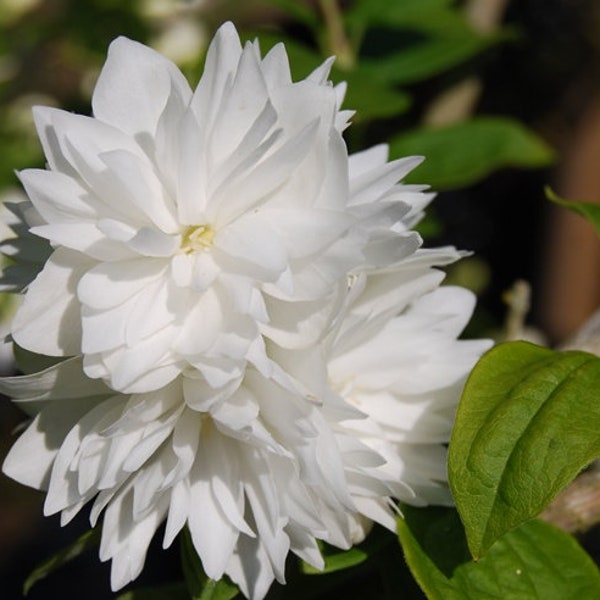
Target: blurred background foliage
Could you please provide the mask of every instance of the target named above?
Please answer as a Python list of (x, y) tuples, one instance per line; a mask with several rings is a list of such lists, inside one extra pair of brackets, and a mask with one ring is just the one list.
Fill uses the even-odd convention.
[[(428, 159), (410, 175), (410, 182), (427, 183), (440, 194), (420, 227), (427, 245), (452, 244), (476, 253), (450, 269), (448, 280), (475, 289), (481, 300), (470, 333), (479, 335), (501, 325), (504, 312), (502, 294), (518, 277), (532, 282), (534, 291), (533, 323), (544, 325), (536, 293), (551, 270), (546, 259), (546, 246), (554, 244), (548, 230), (543, 185), (559, 181), (566, 155), (598, 90), (600, 29), (598, 3), (591, 0), (131, 0), (0, 0), (0, 196), (4, 201), (19, 194), (15, 170), (44, 165), (31, 114), (33, 104), (51, 105), (89, 115), (91, 93), (111, 40), (121, 34), (155, 47), (179, 65), (194, 85), (201, 74), (206, 46), (218, 24), (232, 19), (244, 39), (260, 38), (263, 53), (279, 41), (285, 42), (295, 78), (302, 78), (329, 56), (337, 55), (331, 76), (334, 82), (349, 83), (344, 107), (357, 111), (346, 137), (350, 152), (388, 142), (392, 158), (420, 153)], [(73, 526), (65, 536), (55, 520), (39, 520), (41, 497), (0, 478), (0, 572), (8, 598), (19, 598), (19, 585), (33, 564), (74, 536)], [(58, 581), (54, 575), (31, 591), (30, 597), (76, 597), (81, 575), (99, 583), (86, 590), (86, 599), (108, 598), (108, 573), (93, 554), (87, 563), (79, 562)], [(1, 450), (6, 451), (20, 416), (5, 404), (1, 405)], [(148, 560), (143, 581), (152, 581), (170, 562), (169, 552)], [(5, 301), (0, 306), (6, 317), (11, 307)], [(85, 519), (79, 521), (80, 532), (86, 529)]]

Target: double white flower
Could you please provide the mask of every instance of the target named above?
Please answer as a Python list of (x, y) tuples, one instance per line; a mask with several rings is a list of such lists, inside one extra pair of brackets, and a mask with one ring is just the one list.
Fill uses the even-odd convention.
[(12, 329), (14, 340), (26, 349), (49, 356), (70, 357), (43, 373), (4, 380), (0, 387), (37, 417), (13, 447), (3, 469), (27, 485), (48, 489), (45, 513), (61, 512), (65, 523), (93, 498), (92, 523), (104, 511), (101, 559), (113, 559), (112, 586), (118, 589), (140, 574), (150, 539), (166, 518), (165, 547), (186, 524), (208, 576), (217, 580), (226, 572), (249, 597), (262, 598), (275, 578), (283, 582), (285, 558), (290, 550), (317, 567), (323, 564), (315, 541), (320, 538), (344, 548), (364, 537), (363, 515), (394, 528), (390, 497), (415, 503), (448, 502), (443, 455), (462, 382), (486, 344), (455, 341), (472, 310), (472, 299), (463, 289), (436, 290), (442, 275), (433, 268), (460, 257), (453, 248), (419, 251), (420, 237), (410, 229), (431, 197), (421, 188), (397, 183), (419, 160), (388, 161), (383, 145), (349, 157), (341, 135), (350, 113), (339, 110), (344, 90), (327, 82), (329, 60), (305, 80), (292, 84), (285, 49), (279, 44), (262, 59), (256, 42), (242, 48), (233, 25), (225, 24), (210, 45), (203, 77), (194, 92), (174, 65), (150, 49), (121, 37), (113, 43), (93, 96), (94, 119), (47, 108), (36, 108), (35, 117), (49, 167), (19, 174), (40, 221), (30, 230), (55, 248), (36, 279), (29, 284)]

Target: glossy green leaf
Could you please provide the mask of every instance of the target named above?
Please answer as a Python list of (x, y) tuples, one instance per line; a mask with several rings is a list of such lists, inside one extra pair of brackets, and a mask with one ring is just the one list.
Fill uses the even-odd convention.
[(325, 564), (324, 568), (320, 570), (307, 563), (302, 562), (301, 567), (302, 572), (308, 575), (313, 575), (326, 574), (350, 568), (363, 563), (368, 557), (367, 553), (356, 546), (346, 551), (334, 553), (324, 556)]
[(556, 195), (548, 186), (545, 191), (548, 199), (555, 203), (580, 215), (590, 222), (596, 231), (596, 232), (600, 237), (600, 205), (593, 203), (581, 202), (565, 200)]
[(563, 600), (569, 598), (600, 598), (600, 571), (573, 537), (542, 521), (531, 521), (508, 533), (494, 544), (487, 555), (477, 562), (470, 560), (460, 519), (454, 509), (432, 507), (421, 509), (403, 506), (402, 510), (404, 517), (398, 520), (398, 531), (405, 558), (415, 578), (430, 600), (484, 600), (491, 599), (530, 600)]
[(449, 480), (456, 504), (464, 524), (471, 553), (479, 558), (506, 532), (540, 513), (556, 494), (578, 474), (580, 470), (600, 454), (600, 403), (597, 398), (600, 387), (600, 358), (581, 351), (557, 352), (525, 342), (509, 342), (496, 347), (483, 356), (472, 372), (466, 384), (457, 413), (449, 451)]
[(337, 548), (324, 543), (320, 545), (321, 552), (324, 559), (325, 565), (323, 569), (319, 570), (304, 562), (301, 563), (301, 571), (306, 574), (312, 575), (321, 574), (326, 574), (351, 568), (363, 563), (368, 559), (381, 551), (389, 544), (390, 540), (389, 532), (387, 530), (376, 528), (369, 535), (365, 541), (345, 551), (341, 551)]
[(217, 581), (208, 578), (203, 569), (202, 564), (197, 554), (188, 530), (185, 528), (180, 536), (181, 540), (181, 561), (187, 587), (192, 600), (230, 600), (236, 597), (239, 593), (238, 587), (225, 577)]
[(115, 600), (189, 600), (190, 597), (186, 585), (182, 582), (137, 589), (126, 592), (118, 596)]
[(26, 596), (33, 586), (39, 581), (88, 550), (99, 545), (101, 532), (100, 528), (95, 528), (90, 530), (82, 535), (75, 541), (38, 565), (34, 570), (27, 578), (23, 586), (23, 592)]
[(550, 164), (554, 157), (553, 151), (537, 136), (515, 121), (506, 118), (494, 117), (478, 117), (466, 122), (439, 128), (423, 128), (404, 133), (392, 139), (390, 143), (390, 152), (393, 157), (413, 155), (423, 155), (427, 159), (406, 178), (410, 182), (426, 182), (436, 189), (452, 189), (472, 184), (498, 169), (508, 167), (534, 168)]

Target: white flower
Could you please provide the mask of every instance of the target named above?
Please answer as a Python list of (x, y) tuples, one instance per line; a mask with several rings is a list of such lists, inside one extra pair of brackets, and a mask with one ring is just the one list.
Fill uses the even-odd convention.
[[(94, 119), (38, 107), (35, 117), (49, 167), (20, 174), (34, 208), (32, 233), (49, 240), (54, 249), (38, 276), (28, 286), (12, 330), (15, 341), (30, 351), (67, 359), (44, 372), (5, 380), (0, 387), (36, 418), (12, 449), (3, 467), (7, 473), (25, 484), (47, 490), (45, 514), (60, 513), (65, 524), (89, 501), (92, 524), (104, 513), (100, 558), (112, 561), (112, 586), (117, 590), (140, 574), (151, 537), (166, 519), (165, 547), (186, 524), (208, 576), (230, 575), (248, 597), (262, 598), (275, 578), (284, 581), (284, 563), (290, 551), (318, 567), (322, 564), (316, 539), (345, 548), (364, 537), (364, 517), (395, 527), (390, 498), (429, 501), (420, 488), (437, 487), (441, 466), (431, 465), (419, 480), (393, 433), (406, 428), (400, 408), (397, 421), (384, 428), (375, 412), (353, 408), (357, 395), (346, 393), (352, 356), (383, 350), (387, 328), (414, 318), (417, 297), (435, 288), (441, 276), (430, 268), (458, 258), (456, 250), (417, 251), (421, 238), (410, 229), (432, 197), (421, 187), (397, 183), (420, 159), (389, 162), (385, 145), (348, 157), (341, 134), (350, 113), (338, 110), (344, 90), (326, 82), (329, 61), (305, 80), (292, 84), (284, 48), (278, 45), (262, 60), (256, 44), (241, 45), (232, 24), (220, 28), (209, 50), (204, 74), (194, 93), (171, 63), (146, 47), (121, 38), (113, 44), (93, 96)], [(422, 349), (425, 363), (446, 343), (454, 350), (456, 327)], [(438, 320), (436, 316), (406, 328), (414, 336)], [(436, 428), (431, 444), (443, 442)], [(454, 381), (465, 375), (462, 362)], [(453, 382), (440, 376), (440, 388)], [(457, 387), (447, 402), (457, 402)]]
[(380, 469), (390, 482), (402, 483), (406, 486), (395, 493), (396, 498), (412, 505), (453, 504), (447, 483), (446, 454), (458, 401), (467, 376), (483, 352), (491, 346), (490, 340), (457, 340), (473, 312), (475, 301), (473, 293), (458, 287), (438, 287), (443, 274), (426, 266), (441, 265), (457, 258), (457, 252), (450, 248), (418, 252), (394, 269), (372, 270), (357, 277), (348, 313), (339, 330), (330, 336), (327, 353), (330, 385), (348, 402), (369, 417), (344, 423), (346, 433), (353, 435), (384, 457), (386, 462)]
[(456, 340), (472, 310), (472, 295), (458, 288), (437, 288), (443, 275), (432, 267), (457, 259), (458, 253), (450, 248), (419, 252), (386, 270), (371, 269), (355, 276), (344, 318), (322, 343), (294, 352), (274, 353), (296, 385), (309, 380), (316, 395), (309, 398), (249, 368), (243, 383), (231, 394), (225, 394), (206, 411), (197, 410), (187, 399), (190, 380), (182, 375), (158, 391), (116, 395), (104, 382), (84, 375), (81, 358), (71, 358), (41, 373), (0, 380), (0, 389), (36, 417), (12, 448), (3, 466), (5, 473), (25, 484), (47, 490), (44, 514), (61, 512), (64, 525), (90, 501), (92, 526), (104, 510), (100, 559), (112, 561), (112, 585), (115, 590), (139, 576), (149, 543), (161, 524), (166, 520), (163, 545), (167, 548), (186, 525), (207, 574), (216, 580), (227, 573), (249, 598), (263, 598), (274, 578), (285, 581), (284, 564), (289, 551), (318, 568), (324, 565), (316, 543), (319, 538), (344, 549), (362, 540), (372, 519), (394, 530), (395, 516), (390, 497), (414, 504), (448, 503), (444, 451), (463, 380), (488, 342)]
[(248, 364), (270, 377), (277, 368), (270, 355), (270, 345), (292, 350), (309, 346), (324, 336), (346, 295), (347, 272), (366, 263), (382, 266), (413, 252), (421, 241), (400, 222), (431, 198), (420, 189), (395, 184), (419, 159), (388, 162), (383, 146), (349, 159), (341, 134), (350, 113), (339, 110), (344, 86), (333, 87), (326, 79), (330, 60), (303, 81), (292, 83), (284, 47), (279, 44), (261, 60), (257, 43), (241, 46), (234, 26), (226, 23), (210, 45), (203, 76), (194, 93), (174, 65), (150, 49), (121, 37), (113, 43), (93, 95), (94, 119), (38, 106), (34, 116), (48, 162), (48, 170), (25, 170), (19, 177), (44, 222), (31, 230), (50, 241), (55, 250), (27, 291), (12, 328), (14, 341), (29, 350), (51, 356), (82, 355), (86, 375), (106, 381), (115, 391), (140, 393), (160, 389), (182, 375), (200, 379), (216, 394), (239, 387)]
[[(274, 578), (283, 582), (285, 561), (289, 550), (318, 568), (324, 566), (315, 540), (322, 539), (345, 549), (363, 537), (358, 511), (394, 527), (387, 498), (396, 489), (380, 480), (381, 457), (343, 430), (341, 421), (360, 418), (361, 414), (324, 389), (321, 403), (311, 402), (253, 371), (233, 395), (209, 413), (198, 412), (184, 402), (186, 381), (180, 376), (159, 391), (130, 394), (114, 393), (102, 381), (84, 376), (80, 358), (71, 358), (41, 373), (0, 380), (0, 389), (36, 417), (11, 450), (3, 466), (5, 473), (27, 485), (47, 490), (44, 514), (60, 513), (63, 526), (90, 500), (93, 526), (104, 509), (100, 559), (112, 559), (111, 584), (117, 590), (140, 574), (150, 540), (166, 518), (163, 546), (167, 547), (186, 524), (207, 575), (217, 580), (227, 573), (249, 598), (263, 598)], [(314, 366), (323, 373), (324, 364)]]
[(112, 587), (118, 589), (141, 573), (150, 540), (166, 519), (163, 545), (167, 548), (185, 525), (208, 575), (216, 580), (227, 573), (249, 598), (263, 598), (275, 577), (283, 583), (285, 559), (290, 551), (318, 568), (324, 565), (316, 543), (319, 538), (344, 549), (362, 540), (372, 519), (394, 531), (396, 520), (390, 497), (414, 504), (448, 503), (444, 451), (464, 377), (488, 342), (456, 340), (474, 307), (471, 293), (458, 288), (437, 288), (444, 275), (432, 267), (456, 260), (458, 254), (452, 247), (419, 252), (389, 268), (355, 273), (344, 316), (323, 342), (294, 353), (281, 351), (274, 356), (297, 385), (309, 380), (316, 397), (308, 398), (250, 368), (238, 389), (214, 402), (207, 411), (196, 410), (186, 399), (190, 380), (182, 375), (158, 391), (117, 395), (102, 381), (84, 376), (81, 358), (71, 358), (41, 373), (0, 380), (0, 389), (36, 417), (10, 451), (3, 468), (7, 474), (25, 484), (48, 491), (44, 508), (46, 514), (61, 512), (64, 525), (90, 500), (93, 526), (104, 510), (100, 558), (112, 561)]

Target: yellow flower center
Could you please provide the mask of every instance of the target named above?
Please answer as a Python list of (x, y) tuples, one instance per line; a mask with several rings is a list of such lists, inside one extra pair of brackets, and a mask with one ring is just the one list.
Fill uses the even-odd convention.
[(206, 251), (211, 247), (215, 236), (215, 230), (209, 225), (201, 225), (197, 226), (190, 226), (183, 232), (181, 246), (179, 252), (181, 254), (188, 254)]

